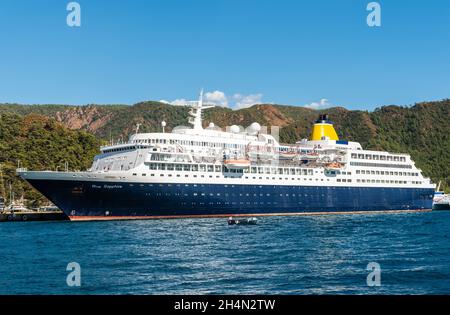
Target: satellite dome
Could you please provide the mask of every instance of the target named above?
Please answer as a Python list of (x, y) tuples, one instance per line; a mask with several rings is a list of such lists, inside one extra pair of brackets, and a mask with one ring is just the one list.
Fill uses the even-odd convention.
[(212, 122), (209, 123), (209, 128), (211, 128), (211, 129), (215, 127), (215, 124)]
[(261, 125), (259, 123), (255, 122), (253, 122), (247, 129), (248, 134), (252, 135), (256, 135), (257, 133), (261, 131)]
[(230, 130), (231, 133), (239, 133), (240, 131), (240, 130), (239, 126), (235, 125), (232, 125), (229, 130)]

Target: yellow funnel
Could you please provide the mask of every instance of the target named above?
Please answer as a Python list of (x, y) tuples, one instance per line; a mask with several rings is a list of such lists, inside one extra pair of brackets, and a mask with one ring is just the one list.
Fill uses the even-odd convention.
[(320, 115), (318, 120), (315, 123), (313, 127), (312, 135), (311, 136), (311, 140), (323, 140), (325, 136), (326, 137), (330, 140), (339, 140), (338, 136), (333, 126), (332, 122), (328, 119), (328, 115)]

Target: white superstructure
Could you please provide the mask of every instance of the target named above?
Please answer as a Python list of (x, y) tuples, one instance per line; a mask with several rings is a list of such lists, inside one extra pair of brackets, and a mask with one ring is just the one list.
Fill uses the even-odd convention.
[[(238, 183), (263, 184), (267, 182), (281, 184), (322, 185), (384, 187), (434, 187), (429, 178), (425, 178), (411, 159), (411, 155), (369, 150), (363, 150), (360, 143), (326, 139), (318, 140), (302, 140), (293, 145), (281, 145), (272, 135), (259, 132), (261, 128), (256, 122), (244, 131), (237, 126), (231, 126), (228, 131), (220, 130), (212, 124), (206, 129), (202, 129), (201, 118), (203, 108), (201, 96), (199, 102), (190, 102), (193, 128), (183, 127), (175, 128), (172, 133), (137, 133), (131, 136), (127, 143), (110, 145), (101, 148), (102, 153), (95, 157), (92, 168), (86, 173), (97, 177), (117, 176), (137, 181), (168, 180), (183, 183), (187, 178), (190, 182), (215, 181), (222, 183)], [(232, 164), (233, 160), (242, 161), (242, 166), (225, 167)]]

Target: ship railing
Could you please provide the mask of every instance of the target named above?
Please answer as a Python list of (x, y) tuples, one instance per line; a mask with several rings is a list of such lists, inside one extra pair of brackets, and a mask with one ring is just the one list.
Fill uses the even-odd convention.
[(26, 168), (18, 168), (17, 167), (16, 172), (26, 172), (29, 170)]

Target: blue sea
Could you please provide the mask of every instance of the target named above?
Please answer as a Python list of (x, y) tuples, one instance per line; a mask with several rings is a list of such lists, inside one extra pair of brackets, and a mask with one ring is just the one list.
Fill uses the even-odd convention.
[[(228, 226), (226, 219), (194, 219), (94, 222), (32, 222), (0, 223), (0, 294), (450, 294), (450, 212), (426, 212), (422, 213), (264, 217), (254, 226)], [(66, 279), (69, 273), (66, 268), (71, 261), (80, 265), (80, 286), (68, 286)], [(367, 286), (368, 266), (372, 261), (380, 265), (380, 286)]]

